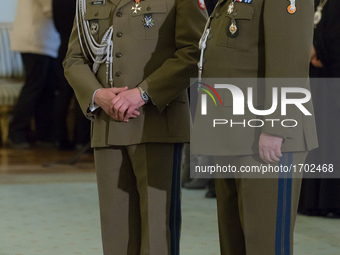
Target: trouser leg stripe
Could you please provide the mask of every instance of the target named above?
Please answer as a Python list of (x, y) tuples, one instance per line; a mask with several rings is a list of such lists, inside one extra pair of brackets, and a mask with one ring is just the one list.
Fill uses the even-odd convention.
[[(290, 229), (291, 215), (291, 206), (292, 184), (292, 173), (288, 173), (280, 172), (278, 182), (278, 193), (277, 210), (276, 233), (275, 251), (275, 255), (290, 255), (290, 235), (291, 227)], [(289, 167), (292, 163), (292, 153), (284, 153), (280, 160), (279, 165), (282, 166), (287, 166)]]
[(180, 189), (180, 175), (182, 151), (182, 144), (175, 144), (174, 155), (174, 164), (172, 180), (171, 206), (170, 209), (170, 222), (169, 220), (170, 227), (171, 249), (171, 255), (179, 255), (179, 244), (180, 236), (181, 216), (181, 212)]

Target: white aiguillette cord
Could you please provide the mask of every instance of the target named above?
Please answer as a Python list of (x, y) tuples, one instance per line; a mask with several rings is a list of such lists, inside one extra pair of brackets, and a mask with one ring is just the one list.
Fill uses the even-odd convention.
[(203, 59), (204, 52), (206, 48), (206, 44), (210, 31), (210, 25), (211, 19), (210, 16), (205, 26), (205, 28), (202, 36), (199, 42), (199, 48), (201, 51), (200, 57), (200, 61), (198, 63), (198, 82), (201, 82), (202, 78), (203, 67), (204, 57)]
[(198, 79), (199, 85), (198, 83), (198, 88), (200, 88), (200, 83), (202, 80), (203, 67), (204, 57), (203, 59), (205, 48), (206, 50), (206, 44), (208, 37), (210, 33), (210, 27), (211, 21), (218, 6), (219, 6), (220, 2), (218, 1), (211, 16), (209, 17), (205, 26), (205, 28), (201, 38), (199, 42), (199, 48), (201, 51), (199, 64), (198, 62)]
[[(87, 55), (84, 49), (84, 44), (94, 64), (93, 63), (92, 71), (96, 74), (101, 64), (106, 63), (106, 83), (110, 82), (110, 85), (113, 86), (113, 77), (112, 73), (113, 57), (113, 26), (110, 26), (105, 33), (102, 39), (100, 44), (95, 40), (90, 32), (90, 26), (89, 21), (85, 20), (86, 6), (86, 0), (77, 0), (76, 11), (76, 19), (78, 32), (78, 36), (81, 49), (84, 56), (88, 59)], [(83, 34), (84, 39), (83, 41), (81, 36)], [(110, 72), (110, 77), (108, 80), (109, 74)]]

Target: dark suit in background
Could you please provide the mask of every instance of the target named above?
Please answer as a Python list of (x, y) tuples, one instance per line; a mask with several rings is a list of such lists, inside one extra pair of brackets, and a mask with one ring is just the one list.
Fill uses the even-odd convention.
[[(57, 60), (56, 66), (57, 94), (56, 98), (54, 119), (55, 121), (55, 137), (57, 145), (61, 149), (66, 149), (72, 147), (72, 145), (68, 136), (67, 117), (71, 101), (74, 96), (73, 90), (64, 76), (64, 70), (63, 72), (62, 62), (65, 58), (68, 46), (69, 37), (72, 30), (76, 7), (76, 0), (53, 0), (53, 18), (55, 26), (60, 35), (61, 43)], [(90, 138), (90, 121), (84, 117), (78, 104), (76, 102), (75, 115), (74, 143), (79, 146), (89, 143)]]
[(217, 2), (217, 0), (205, 0), (205, 2), (208, 14), (210, 15), (212, 12)]
[[(306, 160), (307, 164), (334, 164), (334, 171), (340, 171), (340, 160), (339, 156), (340, 148), (340, 135), (339, 137), (340, 123), (339, 119), (340, 111), (340, 104), (339, 100), (340, 92), (340, 87), (339, 80), (324, 80), (312, 80), (311, 86), (319, 143), (319, 148), (310, 152)], [(322, 62), (323, 68), (317, 68), (311, 64), (310, 75), (313, 78), (340, 78), (340, 1), (336, 0), (328, 0), (323, 9), (321, 21), (314, 30), (314, 38), (313, 42), (315, 49), (317, 58)], [(304, 179), (302, 183), (301, 198), (299, 208), (300, 213), (311, 215), (340, 215), (340, 179)], [(315, 0), (315, 9), (319, 4), (320, 0)]]

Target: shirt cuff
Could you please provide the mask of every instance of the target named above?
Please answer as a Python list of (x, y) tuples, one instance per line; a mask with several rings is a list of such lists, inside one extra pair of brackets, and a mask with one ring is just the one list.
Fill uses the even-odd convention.
[(95, 103), (94, 104), (94, 99), (96, 92), (100, 89), (98, 89), (94, 91), (92, 98), (92, 100), (89, 106), (89, 110), (92, 112), (93, 112), (99, 108), (101, 107)]

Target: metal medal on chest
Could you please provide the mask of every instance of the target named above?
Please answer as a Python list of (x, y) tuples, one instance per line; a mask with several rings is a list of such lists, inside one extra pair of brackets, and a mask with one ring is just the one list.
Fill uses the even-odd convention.
[(230, 21), (229, 29), (228, 27), (227, 33), (230, 38), (234, 38), (238, 36), (238, 31), (239, 33), (237, 21), (238, 20), (232, 19)]
[(290, 4), (287, 8), (288, 13), (293, 14), (295, 13), (297, 8), (296, 9), (296, 4), (295, 2), (297, 1), (293, 0), (289, 0)]
[(150, 15), (145, 15), (143, 19), (142, 18), (143, 24), (143, 26), (146, 28), (150, 28), (154, 26), (154, 21), (152, 17), (152, 14), (148, 14)]
[(134, 14), (135, 12), (135, 14), (139, 11), (141, 11), (142, 7), (138, 6), (140, 5), (140, 1), (142, 0), (134, 0), (135, 2), (135, 6), (132, 6), (131, 10), (132, 10)]
[(235, 5), (233, 0), (229, 5), (227, 11), (228, 15), (229, 14), (233, 13)]
[(99, 29), (99, 24), (95, 22), (91, 24), (91, 34), (94, 35), (98, 33)]

